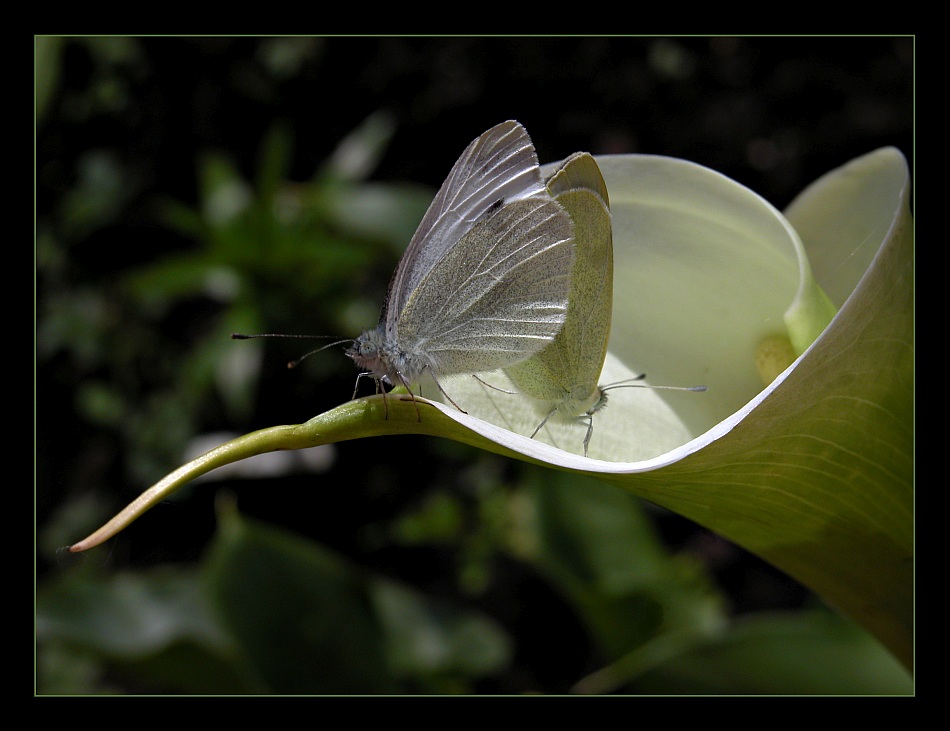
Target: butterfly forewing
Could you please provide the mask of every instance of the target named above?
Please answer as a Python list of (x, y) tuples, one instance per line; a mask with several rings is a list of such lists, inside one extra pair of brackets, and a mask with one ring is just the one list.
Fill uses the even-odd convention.
[(397, 327), (399, 342), (408, 350), (427, 353), (437, 372), (444, 374), (486, 371), (526, 359), (550, 343), (562, 327), (570, 289), (573, 258), (573, 223), (562, 207), (551, 199), (530, 198), (506, 204), (478, 223), (426, 275), (407, 302)]
[(494, 205), (529, 196), (549, 196), (543, 184), (535, 151), (527, 132), (518, 122), (508, 121), (491, 128), (470, 144), (456, 162), (423, 218), (394, 274), (387, 299), (385, 317), (387, 328), (392, 332), (410, 296), (418, 289), (421, 281), (478, 222), (491, 212)]

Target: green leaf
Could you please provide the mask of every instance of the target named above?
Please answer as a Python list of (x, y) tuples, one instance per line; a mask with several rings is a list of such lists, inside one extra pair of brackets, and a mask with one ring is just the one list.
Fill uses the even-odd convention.
[(198, 639), (210, 645), (222, 648), (227, 646), (226, 638), (216, 631), (201, 594), (200, 584), (192, 573), (160, 569), (146, 574), (120, 574), (107, 581), (80, 571), (70, 575), (54, 589), (50, 586), (38, 595), (37, 634), (44, 639), (65, 638), (116, 656), (136, 657), (154, 651), (170, 643), (186, 638)]
[(534, 551), (524, 557), (536, 564), (565, 591), (586, 622), (605, 657), (614, 661), (637, 648), (664, 643), (689, 646), (698, 639), (716, 635), (726, 622), (725, 603), (696, 559), (667, 555), (637, 499), (627, 493), (578, 475), (556, 474), (533, 486), (531, 498), (538, 535)]
[(499, 626), (478, 612), (432, 599), (390, 579), (374, 575), (324, 547), (294, 534), (240, 517), (227, 497), (220, 501), (219, 530), (197, 572), (168, 566), (146, 572), (99, 576), (80, 566), (44, 587), (37, 600), (37, 635), (44, 664), (39, 676), (45, 692), (56, 692), (54, 685), (75, 693), (114, 693), (100, 678), (111, 669), (147, 688), (163, 692), (233, 694), (262, 693), (297, 694), (343, 694), (413, 692), (471, 692), (470, 680), (499, 672), (510, 662), (510, 640)]
[(374, 579), (370, 586), (370, 591), (386, 636), (387, 653), (395, 673), (401, 677), (415, 680), (438, 690), (442, 682), (484, 676), (502, 669), (510, 660), (509, 640), (500, 628), (486, 618), (471, 612), (464, 612), (424, 597), (394, 582)]
[(107, 668), (121, 669), (122, 675), (148, 687), (179, 693), (245, 693), (255, 691), (236, 662), (233, 644), (212, 616), (200, 574), (167, 566), (146, 572), (99, 576), (80, 567), (61, 576), (59, 580), (46, 585), (37, 595), (36, 631), (41, 692), (75, 694), (116, 692), (105, 679)]
[[(706, 694), (863, 695), (913, 695), (915, 685), (902, 666), (890, 655), (854, 626), (825, 610), (814, 610), (790, 615), (779, 614), (758, 616), (738, 622), (720, 636), (660, 662), (637, 678), (635, 688), (641, 693)], [(611, 669), (621, 671), (623, 662)]]
[(207, 567), (209, 585), (216, 613), (231, 635), (265, 691), (281, 693), (352, 693), (391, 692), (397, 689), (388, 671), (381, 627), (375, 617), (364, 577), (328, 552), (301, 538), (239, 517), (233, 510), (225, 509), (220, 516), (221, 523)]

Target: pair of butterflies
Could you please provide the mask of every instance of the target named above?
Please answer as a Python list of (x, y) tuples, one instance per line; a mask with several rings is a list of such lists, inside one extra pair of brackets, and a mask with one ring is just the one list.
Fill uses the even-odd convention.
[(356, 339), (346, 353), (372, 378), (408, 388), (428, 373), (446, 397), (438, 378), (444, 376), (481, 373), (501, 368), (519, 393), (532, 398), (542, 416), (532, 438), (550, 421), (586, 423), (585, 457), (593, 434), (593, 415), (606, 405), (608, 387), (598, 383), (605, 360), (612, 313), (613, 253), (608, 191), (595, 159), (585, 152), (572, 155), (544, 182), (534, 148), (524, 127), (510, 120), (488, 130), (469, 145), (452, 169), (421, 222), (395, 272), (379, 325)]
[(605, 405), (608, 387), (597, 384), (606, 354), (611, 321), (613, 268), (612, 232), (607, 189), (595, 159), (585, 152), (570, 156), (547, 181), (543, 180), (533, 144), (523, 126), (510, 120), (488, 130), (466, 148), (436, 195), (395, 271), (378, 326), (361, 334), (346, 351), (363, 373), (381, 382), (410, 389), (425, 375), (431, 376), (445, 397), (454, 404), (439, 382), (442, 377), (503, 370), (518, 392), (533, 399), (543, 417), (532, 437), (550, 420), (586, 423), (585, 456), (592, 436), (593, 415)]

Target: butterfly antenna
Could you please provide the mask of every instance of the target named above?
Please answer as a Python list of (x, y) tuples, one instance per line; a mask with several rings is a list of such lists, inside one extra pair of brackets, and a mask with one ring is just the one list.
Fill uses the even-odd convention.
[[(261, 338), (279, 338), (310, 339), (331, 338), (335, 336), (272, 333), (254, 334), (231, 333), (231, 339), (242, 340)], [(287, 367), (290, 369), (297, 367), (303, 360), (314, 354), (343, 343), (354, 342), (349, 338), (338, 339), (333, 342), (321, 347), (308, 352), (296, 359), (288, 362)]]
[(653, 389), (701, 392), (707, 391), (707, 386), (703, 385), (685, 387), (677, 386), (660, 385), (638, 384), (628, 383), (631, 381), (637, 381), (645, 378), (647, 374), (643, 373), (635, 377), (602, 386), (600, 391), (605, 391), (616, 388), (625, 387), (637, 387)]

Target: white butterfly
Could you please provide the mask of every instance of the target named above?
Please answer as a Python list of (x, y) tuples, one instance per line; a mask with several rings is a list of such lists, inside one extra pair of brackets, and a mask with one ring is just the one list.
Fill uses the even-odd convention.
[(572, 218), (553, 198), (542, 180), (534, 147), (525, 129), (516, 121), (507, 121), (488, 130), (469, 145), (452, 169), (421, 222), (393, 276), (379, 325), (363, 333), (346, 352), (363, 371), (377, 381), (409, 388), (427, 373), (437, 382), (440, 376), (477, 373), (509, 366), (529, 358), (554, 340), (564, 323), (570, 290), (574, 251)]
[(623, 381), (604, 385), (599, 383), (606, 356), (612, 316), (613, 252), (612, 227), (607, 187), (595, 159), (587, 153), (576, 153), (563, 162), (546, 183), (549, 190), (568, 212), (575, 224), (575, 260), (569, 306), (564, 325), (555, 340), (531, 358), (503, 369), (520, 394), (530, 397), (543, 416), (531, 436), (535, 437), (548, 422), (587, 425), (582, 447), (587, 457), (593, 432), (594, 415), (607, 406), (608, 390), (635, 387), (681, 390), (705, 390), (705, 386), (689, 387), (652, 386), (628, 382), (642, 379), (644, 375)]

